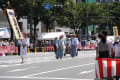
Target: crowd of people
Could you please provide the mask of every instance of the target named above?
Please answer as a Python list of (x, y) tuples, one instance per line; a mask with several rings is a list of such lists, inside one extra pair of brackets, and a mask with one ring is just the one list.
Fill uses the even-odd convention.
[(98, 37), (98, 41), (96, 49), (96, 57), (101, 58), (119, 58), (120, 60), (120, 37), (115, 37), (114, 42), (110, 40), (107, 40), (107, 35), (108, 35), (107, 31), (103, 31), (102, 33), (99, 33)]
[(0, 47), (3, 46), (15, 46), (15, 44), (13, 40), (9, 40), (5, 39), (4, 40), (0, 40)]
[[(96, 49), (96, 57), (99, 58), (107, 58), (120, 59), (120, 37), (118, 36), (117, 35), (114, 39), (114, 41), (110, 40), (107, 40), (107, 35), (108, 35), (107, 31), (102, 31), (104, 32), (99, 33), (98, 37), (98, 41)], [(119, 76), (115, 76), (116, 80), (119, 80), (120, 77)], [(112, 78), (111, 80), (113, 80)]]

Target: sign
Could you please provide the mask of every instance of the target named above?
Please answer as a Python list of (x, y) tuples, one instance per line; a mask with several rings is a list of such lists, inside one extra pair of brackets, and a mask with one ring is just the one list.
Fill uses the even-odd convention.
[(118, 35), (118, 29), (116, 25), (114, 28), (113, 26), (113, 31), (114, 37), (117, 37)]
[(15, 16), (14, 10), (12, 9), (7, 9), (7, 13), (10, 24), (14, 33), (17, 40), (22, 39), (24, 38), (21, 31), (20, 30), (17, 20)]
[(106, 30), (110, 29), (108, 28), (110, 27), (106, 26)]
[(48, 10), (50, 9), (50, 4), (46, 3), (44, 6), (45, 9)]

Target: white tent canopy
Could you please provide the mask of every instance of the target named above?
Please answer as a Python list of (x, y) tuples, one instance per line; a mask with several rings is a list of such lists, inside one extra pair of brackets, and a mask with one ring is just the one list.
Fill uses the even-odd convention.
[(0, 38), (10, 38), (10, 34), (7, 28), (0, 28)]
[(66, 36), (64, 32), (51, 32), (47, 33), (39, 33), (38, 36), (38, 40), (54, 40), (57, 36), (58, 40), (61, 35), (65, 36), (62, 38), (66, 39)]

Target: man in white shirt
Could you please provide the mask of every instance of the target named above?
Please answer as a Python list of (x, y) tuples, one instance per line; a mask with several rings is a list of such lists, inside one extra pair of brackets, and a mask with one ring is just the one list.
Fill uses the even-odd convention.
[(77, 49), (77, 44), (78, 46), (77, 42), (78, 43), (76, 39), (75, 40), (75, 36), (77, 35), (73, 34), (71, 39), (69, 41), (70, 51), (71, 57), (75, 57), (76, 55), (77, 50), (76, 52)]
[(113, 53), (113, 46), (112, 41), (108, 40), (107, 39), (108, 49), (109, 47), (109, 51), (110, 59), (112, 57)]
[(115, 55), (114, 53), (114, 58), (120, 59), (120, 41), (119, 37), (116, 37), (115, 39), (114, 48), (113, 46), (114, 51)]

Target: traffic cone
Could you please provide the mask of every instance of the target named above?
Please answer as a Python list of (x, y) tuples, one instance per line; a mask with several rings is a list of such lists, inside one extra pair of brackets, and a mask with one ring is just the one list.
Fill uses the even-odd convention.
[(37, 50), (36, 47), (35, 47), (34, 51), (36, 54)]
[(30, 53), (30, 48), (28, 48), (27, 52)]

